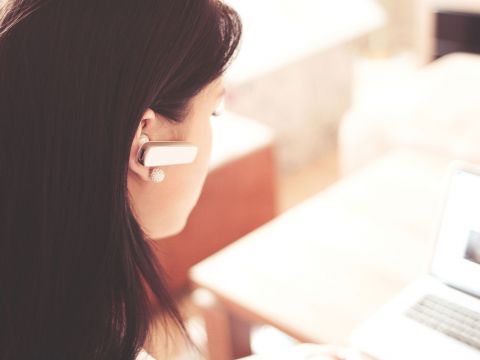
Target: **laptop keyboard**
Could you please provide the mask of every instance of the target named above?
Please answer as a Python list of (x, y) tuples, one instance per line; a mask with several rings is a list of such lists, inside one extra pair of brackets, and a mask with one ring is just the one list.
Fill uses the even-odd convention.
[(438, 331), (476, 349), (480, 350), (480, 313), (474, 311), (436, 296), (432, 295), (427, 295), (406, 311), (406, 316), (433, 329)]

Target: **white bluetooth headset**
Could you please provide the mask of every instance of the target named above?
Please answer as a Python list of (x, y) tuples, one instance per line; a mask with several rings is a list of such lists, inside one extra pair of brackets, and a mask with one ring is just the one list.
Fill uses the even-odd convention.
[(163, 181), (165, 177), (165, 172), (158, 166), (166, 166), (186, 164), (192, 163), (196, 158), (198, 151), (198, 147), (192, 143), (181, 141), (150, 141), (148, 136), (146, 134), (142, 133), (140, 137), (140, 147), (137, 155), (137, 159), (139, 163), (146, 167), (154, 167), (150, 175), (150, 180), (158, 183)]

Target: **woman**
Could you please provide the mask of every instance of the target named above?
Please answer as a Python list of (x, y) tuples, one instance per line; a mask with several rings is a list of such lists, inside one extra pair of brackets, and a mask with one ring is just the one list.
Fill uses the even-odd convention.
[[(241, 23), (235, 11), (216, 0), (11, 0), (3, 4), (0, 28), (0, 175), (0, 359), (134, 359), (147, 342), (155, 309), (160, 308), (169, 324), (176, 325), (186, 333), (177, 309), (166, 291), (163, 278), (147, 241), (171, 235), (180, 231), (197, 199), (206, 174), (210, 148), (210, 116), (219, 106), (223, 90), (222, 75), (233, 56), (240, 39)], [(164, 167), (164, 181), (154, 183), (153, 170), (138, 163), (137, 152), (147, 136), (150, 141), (189, 141), (199, 148), (193, 164)]]
[[(164, 335), (173, 327), (189, 338), (179, 313), (166, 290), (161, 270), (152, 253), (150, 241), (179, 233), (197, 200), (206, 175), (211, 143), (209, 119), (219, 106), (224, 89), (222, 75), (234, 57), (241, 35), (241, 22), (236, 12), (218, 0), (9, 0), (3, 3), (0, 27), (0, 359), (96, 360), (146, 358), (155, 328), (152, 319), (159, 308), (164, 318)], [(198, 150), (191, 164), (150, 168), (140, 161), (139, 151), (148, 141), (187, 141)]]

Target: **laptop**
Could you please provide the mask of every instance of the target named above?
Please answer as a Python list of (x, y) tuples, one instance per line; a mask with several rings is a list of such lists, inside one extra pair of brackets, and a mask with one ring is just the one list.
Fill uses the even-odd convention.
[(396, 296), (353, 331), (350, 338), (351, 345), (376, 359), (385, 360), (447, 359), (476, 360), (480, 359), (480, 167), (466, 162), (455, 161), (449, 167), (446, 196), (436, 233), (435, 245), (428, 274), (424, 274), (410, 284)]

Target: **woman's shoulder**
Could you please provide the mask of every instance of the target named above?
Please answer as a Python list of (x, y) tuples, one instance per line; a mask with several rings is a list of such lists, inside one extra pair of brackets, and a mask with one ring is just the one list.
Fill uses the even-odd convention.
[(143, 349), (141, 349), (141, 350), (137, 356), (135, 360), (157, 360), (154, 358), (150, 355)]

